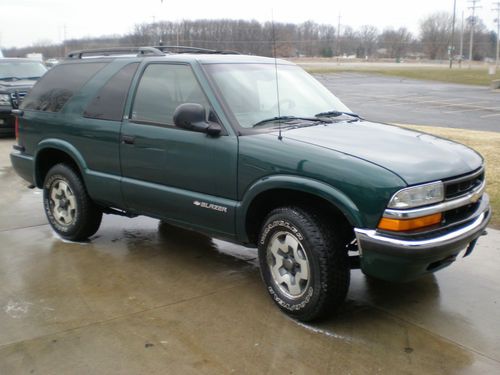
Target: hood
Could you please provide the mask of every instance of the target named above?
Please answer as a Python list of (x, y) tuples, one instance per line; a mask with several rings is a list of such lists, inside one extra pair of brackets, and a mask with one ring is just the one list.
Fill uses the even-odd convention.
[(36, 80), (20, 79), (22, 80), (7, 80), (5, 81), (0, 79), (0, 89), (4, 89), (6, 90), (13, 91), (23, 89), (27, 89), (25, 90), (32, 88), (36, 82)]
[(461, 144), (420, 132), (408, 130), (394, 126), (363, 121), (349, 123), (343, 122), (284, 130), (282, 134), (284, 139), (291, 139), (347, 154), (376, 164), (395, 173), (410, 185), (438, 180), (468, 173), (479, 168), (483, 162), (482, 157), (471, 149)]

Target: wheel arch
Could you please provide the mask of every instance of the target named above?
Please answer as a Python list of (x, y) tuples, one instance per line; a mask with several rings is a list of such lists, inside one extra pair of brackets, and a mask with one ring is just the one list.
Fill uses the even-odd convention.
[(272, 209), (283, 206), (293, 206), (312, 207), (326, 217), (333, 217), (339, 220), (345, 228), (351, 231), (355, 227), (363, 227), (363, 219), (357, 206), (344, 194), (339, 190), (321, 181), (295, 176), (273, 176), (261, 180), (251, 186), (244, 195), (240, 211), (240, 215), (237, 219), (239, 236), (246, 242), (256, 244), (261, 225), (266, 216)]
[(65, 163), (72, 167), (80, 177), (84, 178), (84, 172), (86, 169), (86, 165), (84, 159), (74, 146), (67, 142), (61, 140), (51, 139), (47, 139), (40, 143), (35, 154), (34, 172), (35, 180), (35, 184), (38, 188), (42, 188), (47, 172), (55, 165), (61, 163)]

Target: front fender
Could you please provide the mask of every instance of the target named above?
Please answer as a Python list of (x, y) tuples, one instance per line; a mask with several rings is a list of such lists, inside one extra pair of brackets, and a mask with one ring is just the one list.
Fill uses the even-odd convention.
[(266, 191), (277, 189), (282, 189), (293, 190), (311, 194), (324, 199), (339, 209), (344, 215), (353, 227), (364, 227), (364, 221), (359, 209), (351, 199), (339, 190), (321, 181), (292, 175), (276, 175), (261, 178), (250, 186), (244, 194), (242, 199), (236, 212), (236, 225), (238, 237), (243, 239), (244, 243), (248, 240), (245, 225), (247, 214), (252, 201), (260, 194)]

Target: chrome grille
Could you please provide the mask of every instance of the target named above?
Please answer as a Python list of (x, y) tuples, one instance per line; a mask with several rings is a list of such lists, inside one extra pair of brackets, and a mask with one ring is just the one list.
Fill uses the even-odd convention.
[(15, 92), (10, 94), (13, 107), (16, 108), (18, 108), (24, 99), (27, 94), (27, 91), (18, 91), (20, 92)]
[(481, 185), (484, 180), (484, 170), (482, 167), (481, 169), (470, 174), (448, 180), (443, 181), (445, 188), (445, 199), (447, 200), (456, 198), (467, 194), (476, 188)]

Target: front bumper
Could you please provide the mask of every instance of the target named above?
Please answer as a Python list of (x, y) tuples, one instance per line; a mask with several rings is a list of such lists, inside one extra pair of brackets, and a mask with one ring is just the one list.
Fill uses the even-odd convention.
[(392, 281), (408, 281), (429, 273), (434, 272), (452, 263), (460, 252), (467, 248), (466, 256), (472, 251), (476, 241), (485, 231), (491, 217), (491, 211), (488, 194), (484, 194), (476, 211), (466, 223), (429, 238), (424, 238), (420, 235), (413, 237), (402, 237), (390, 236), (379, 231), (355, 228), (355, 232), (360, 253), (361, 267), (364, 273), (377, 278)]

